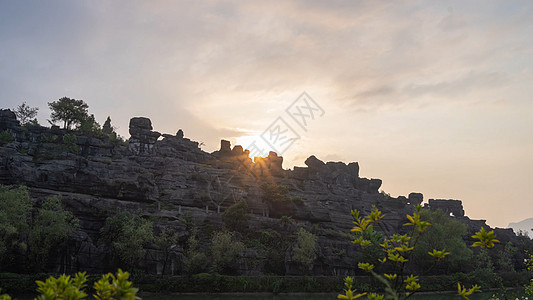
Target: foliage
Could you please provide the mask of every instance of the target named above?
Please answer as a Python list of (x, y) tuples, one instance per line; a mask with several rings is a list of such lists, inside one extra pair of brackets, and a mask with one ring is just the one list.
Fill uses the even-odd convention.
[(250, 217), (248, 213), (248, 205), (244, 199), (230, 206), (222, 215), (222, 219), (225, 225), (229, 230), (236, 231), (241, 231), (245, 229), (248, 221)]
[(478, 239), (480, 240), (476, 242), (471, 246), (474, 247), (487, 248), (491, 248), (495, 246), (495, 243), (500, 242), (494, 238), (496, 237), (496, 236), (493, 230), (489, 232), (484, 231), (486, 230), (482, 226), (481, 230), (471, 237)]
[[(356, 237), (353, 242), (364, 248), (379, 243), (386, 256), (379, 260), (379, 265), (366, 262), (362, 262), (358, 263), (358, 268), (371, 274), (383, 285), (385, 294), (372, 294), (368, 295), (368, 299), (407, 299), (415, 293), (421, 288), (419, 277), (412, 274), (406, 276), (405, 271), (407, 263), (410, 261), (424, 232), (426, 232), (431, 224), (422, 218), (421, 206), (417, 205), (412, 215), (406, 215), (408, 222), (403, 226), (412, 226), (411, 232), (407, 234), (394, 234), (390, 236), (379, 237), (377, 233), (373, 229), (373, 224), (380, 224), (381, 220), (385, 217), (375, 206), (368, 216), (361, 217), (359, 210), (351, 210), (355, 225), (351, 231), (355, 233)], [(487, 247), (493, 243), (498, 241), (494, 239), (494, 234), (477, 232), (475, 237), (481, 240), (481, 247)], [(437, 262), (443, 259), (451, 253), (443, 250), (434, 249), (426, 254), (430, 255)], [(480, 289), (477, 285), (468, 290), (460, 285), (458, 295), (465, 297)], [(346, 299), (353, 298), (353, 292), (349, 287), (343, 295), (339, 295), (339, 298)], [(387, 273), (378, 274), (381, 268), (387, 270)], [(349, 282), (347, 278), (345, 281), (347, 287)]]
[(273, 183), (265, 183), (260, 186), (262, 193), (262, 202), (267, 203), (270, 209), (270, 215), (274, 217), (280, 217), (284, 215), (288, 215), (292, 214), (292, 206), (293, 204), (291, 195), (290, 195), (288, 187), (284, 185), (280, 185)]
[[(267, 230), (269, 231), (249, 232), (245, 237), (244, 242), (247, 248), (254, 248), (262, 250), (266, 256), (264, 260), (264, 267), (265, 273), (270, 274), (284, 275), (286, 271), (285, 264), (285, 258), (288, 247), (292, 244), (292, 240), (294, 239), (294, 235), (290, 234), (281, 234), (275, 230)], [(283, 216), (280, 221), (283, 222)], [(288, 219), (293, 222), (292, 218)]]
[(56, 196), (45, 199), (40, 210), (39, 208), (37, 215), (31, 224), (28, 240), (28, 249), (29, 259), (35, 271), (43, 270), (46, 265), (49, 253), (53, 248), (58, 246), (61, 242), (65, 242), (68, 234), (78, 227), (78, 220), (73, 216), (71, 212), (64, 210), (60, 199)]
[(292, 260), (305, 267), (310, 267), (312, 263), (316, 258), (316, 248), (317, 236), (307, 231), (303, 228), (299, 228), (297, 232), (297, 238), (296, 245), (293, 249), (293, 253)]
[[(385, 258), (386, 254), (382, 250), (380, 245), (383, 240), (383, 235), (381, 232), (375, 231), (370, 218), (360, 218), (357, 209), (351, 212), (355, 225), (357, 225), (350, 231), (355, 233), (356, 237), (352, 242), (361, 246), (363, 260), (373, 263), (377, 263)], [(373, 218), (375, 218), (378, 225), (380, 220), (383, 216), (380, 211), (376, 216), (377, 210), (374, 206), (373, 210), (374, 214)]]
[(77, 144), (77, 136), (73, 134), (67, 134), (63, 135), (63, 143), (66, 151), (76, 154), (79, 152), (79, 148)]
[(500, 270), (508, 272), (514, 272), (515, 270), (513, 263), (513, 257), (516, 253), (518, 249), (514, 246), (512, 242), (508, 242), (502, 250), (497, 253), (497, 256), (496, 263)]
[(70, 129), (70, 125), (79, 125), (82, 121), (88, 117), (88, 106), (83, 100), (79, 100), (63, 97), (56, 101), (51, 102), (47, 103), (51, 111), (50, 117), (52, 122), (63, 121), (63, 128)]
[(187, 274), (197, 274), (202, 272), (207, 271), (208, 265), (208, 259), (206, 254), (200, 249), (199, 242), (197, 238), (197, 229), (191, 229), (191, 235), (187, 242), (187, 247), (185, 265), (185, 270)]
[(280, 219), (280, 221), (283, 227), (289, 227), (289, 226), (294, 224), (295, 222), (295, 220), (290, 216), (282, 216)]
[(1, 288), (0, 290), (0, 300), (11, 300), (11, 297), (7, 294), (1, 294), (2, 290)]
[(293, 203), (298, 206), (302, 206), (306, 204), (305, 203), (304, 198), (303, 198), (300, 196), (295, 196), (291, 198), (292, 203)]
[(16, 252), (26, 250), (27, 245), (23, 238), (29, 230), (28, 219), (30, 217), (31, 201), (27, 188), (23, 186), (15, 188), (8, 186), (0, 185), (0, 270), (3, 265), (14, 263), (11, 260)]
[(279, 185), (272, 183), (265, 183), (260, 186), (263, 193), (262, 196), (262, 200), (267, 203), (272, 204), (280, 204), (289, 203), (291, 199), (287, 186), (283, 185)]
[[(37, 291), (40, 295), (34, 300), (77, 300), (86, 298), (89, 295), (85, 292), (87, 277), (85, 272), (81, 273), (79, 272), (73, 277), (63, 274), (56, 278), (51, 276), (44, 281), (36, 281), (37, 286)], [(98, 300), (140, 300), (141, 298), (137, 296), (138, 288), (132, 287), (132, 282), (128, 280), (129, 276), (129, 272), (123, 272), (120, 268), (115, 275), (111, 273), (103, 275), (101, 279), (95, 282), (93, 287), (95, 292), (93, 297)], [(0, 300), (11, 300), (8, 294), (0, 295)]]
[(40, 295), (35, 300), (46, 300), (63, 299), (76, 300), (85, 298), (88, 295), (83, 290), (86, 286), (87, 278), (85, 272), (83, 273), (77, 273), (74, 278), (70, 278), (72, 277), (64, 274), (56, 278), (52, 276), (44, 281), (36, 281), (38, 286), (37, 291)]
[(244, 245), (242, 242), (236, 241), (235, 234), (232, 232), (217, 232), (213, 235), (211, 248), (212, 262), (212, 268), (214, 272), (221, 274), (233, 274), (237, 271), (236, 267), (238, 266), (237, 259), (239, 258), (240, 252), (244, 249)]
[(110, 116), (108, 116), (102, 127), (102, 131), (106, 134), (110, 134), (114, 133), (114, 130), (112, 126), (111, 125), (111, 121)]
[(466, 270), (471, 264), (473, 253), (467, 246), (462, 237), (467, 234), (467, 227), (462, 223), (448, 216), (440, 210), (421, 210), (421, 217), (432, 224), (419, 239), (418, 244), (414, 252), (417, 263), (421, 269), (426, 270), (433, 267), (437, 258), (433, 255), (429, 256), (425, 254), (431, 252), (435, 249), (444, 249), (450, 253), (445, 260), (439, 262), (439, 268), (447, 269), (445, 273), (462, 271)]
[(90, 115), (86, 114), (80, 120), (80, 121), (78, 129), (82, 134), (89, 136), (104, 137), (105, 135), (102, 131), (93, 114)]
[(483, 248), (478, 252), (475, 256), (474, 262), (476, 267), (473, 273), (475, 276), (477, 281), (483, 286), (495, 286), (498, 279), (493, 262), (489, 253), (487, 249)]
[[(3, 269), (15, 263), (14, 259), (19, 255), (26, 254), (29, 262), (29, 266), (35, 271), (43, 270), (46, 265), (48, 256), (51, 250), (66, 241), (67, 235), (77, 227), (78, 221), (70, 212), (64, 210), (61, 202), (58, 197), (52, 197), (44, 200), (40, 208), (36, 210), (33, 219), (31, 215), (32, 203), (27, 188), (23, 186), (16, 188), (0, 185), (0, 262)], [(15, 269), (20, 269), (20, 266), (16, 266)]]
[(459, 282), (458, 285), (458, 296), (460, 296), (463, 298), (468, 300), (470, 298), (466, 297), (469, 296), (476, 292), (479, 292), (481, 287), (477, 285), (475, 285), (471, 288), (467, 290), (464, 286), (462, 287)]
[[(524, 262), (524, 263), (527, 267), (527, 270), (533, 273), (533, 255), (529, 253), (527, 253), (527, 257)], [(531, 279), (529, 285), (525, 286), (526, 295), (527, 293), (529, 296), (533, 296), (533, 279)]]
[(153, 240), (153, 226), (152, 222), (141, 217), (141, 210), (134, 213), (127, 211), (119, 211), (115, 216), (107, 218), (105, 225), (101, 230), (101, 235), (104, 240), (111, 244), (117, 259), (120, 264), (131, 268), (135, 268), (140, 259), (145, 255), (146, 251), (145, 246)]
[(20, 121), (21, 125), (25, 125), (29, 123), (36, 123), (37, 121), (35, 118), (37, 115), (39, 108), (37, 107), (31, 107), (26, 104), (26, 102), (21, 103), (23, 104), (18, 105), (14, 112), (18, 120)]
[(4, 146), (14, 141), (15, 139), (11, 133), (9, 131), (5, 130), (1, 132), (0, 133), (0, 146)]
[(178, 232), (166, 226), (158, 235), (154, 237), (154, 242), (163, 253), (164, 254), (162, 274), (165, 274), (166, 268), (171, 254), (176, 248), (179, 241), (179, 236)]
[(345, 291), (344, 289), (345, 295), (338, 295), (338, 299), (342, 299), (351, 300), (359, 298), (367, 294), (366, 292), (354, 295), (354, 290), (352, 290), (353, 285), (352, 280), (352, 278), (348, 276), (345, 280)]
[(132, 282), (128, 280), (129, 276), (129, 272), (124, 272), (120, 269), (117, 270), (116, 276), (110, 273), (103, 275), (101, 279), (94, 283), (94, 288), (96, 293), (94, 296), (95, 299), (100, 300), (112, 300), (116, 299), (125, 300), (134, 300), (141, 299), (135, 295), (139, 289), (132, 287)]

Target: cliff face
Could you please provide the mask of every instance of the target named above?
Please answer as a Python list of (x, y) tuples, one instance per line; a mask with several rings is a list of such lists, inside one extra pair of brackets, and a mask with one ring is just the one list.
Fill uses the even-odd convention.
[[(116, 143), (107, 138), (97, 138), (78, 135), (73, 145), (65, 139), (66, 130), (36, 126), (21, 127), (11, 111), (0, 110), (0, 131), (6, 130), (15, 137), (15, 141), (0, 147), (0, 184), (25, 184), (36, 202), (52, 195), (60, 195), (64, 204), (80, 221), (80, 230), (70, 237), (68, 249), (53, 256), (48, 270), (66, 272), (84, 270), (101, 273), (109, 268), (109, 247), (99, 242), (99, 232), (108, 217), (120, 210), (142, 210), (145, 217), (152, 217), (156, 228), (171, 227), (185, 239), (188, 234), (186, 223), (191, 222), (200, 227), (222, 228), (223, 224), (221, 214), (231, 205), (241, 200), (246, 200), (251, 218), (248, 227), (249, 232), (276, 231), (283, 235), (291, 234), (296, 226), (303, 226), (318, 236), (318, 257), (310, 268), (303, 270), (292, 263), (290, 250), (285, 253), (285, 272), (289, 274), (346, 274), (355, 264), (358, 256), (348, 234), (352, 225), (351, 208), (367, 212), (375, 205), (386, 214), (384, 226), (387, 231), (400, 232), (406, 214), (410, 212), (413, 205), (424, 201), (421, 193), (412, 193), (407, 197), (392, 198), (378, 192), (382, 180), (359, 177), (359, 163), (323, 162), (311, 155), (305, 162), (308, 167), (285, 171), (281, 166), (283, 158), (271, 153), (267, 158), (259, 158), (252, 162), (247, 151), (236, 145), (232, 150), (228, 141), (222, 141), (220, 150), (209, 154), (201, 150), (198, 143), (184, 137), (180, 129), (176, 135), (162, 134), (154, 131), (148, 118), (133, 118), (130, 122), (131, 137), (127, 143)], [(262, 186), (265, 182), (287, 186), (291, 196), (299, 200), (284, 206), (276, 206), (262, 201)], [(260, 274), (265, 272), (265, 259), (269, 254), (249, 247), (243, 252), (240, 264), (240, 274)], [(465, 215), (460, 201), (430, 200), (429, 205), (452, 213), (460, 220), (468, 224), (472, 232), (483, 226), (488, 227), (483, 221), (470, 221)], [(162, 252), (153, 246), (139, 265), (149, 273), (161, 273), (163, 261)], [(182, 273), (183, 245), (177, 245), (166, 273)], [(505, 242), (515, 237), (512, 232), (499, 230), (499, 239)], [(295, 224), (285, 224), (281, 216), (291, 216)]]

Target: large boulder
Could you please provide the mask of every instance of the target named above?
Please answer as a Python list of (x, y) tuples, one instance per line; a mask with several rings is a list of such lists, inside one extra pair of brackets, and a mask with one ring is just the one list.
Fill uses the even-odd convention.
[(160, 132), (152, 131), (152, 127), (151, 120), (145, 117), (135, 117), (130, 119), (129, 128), (129, 132), (131, 136), (129, 140), (129, 150), (133, 153), (138, 155), (149, 154), (153, 154), (153, 147), (156, 142), (161, 135)]
[(458, 200), (448, 199), (429, 199), (428, 204), (429, 208), (433, 210), (435, 210), (439, 209), (443, 211), (447, 214), (451, 214), (456, 217), (464, 217), (465, 213), (462, 205), (462, 201)]
[(231, 145), (230, 141), (225, 140), (221, 140), (221, 144), (219, 152), (224, 154), (228, 154), (231, 153)]
[(306, 159), (304, 163), (308, 166), (309, 170), (313, 172), (319, 171), (323, 168), (325, 167), (325, 163), (317, 158), (313, 155)]
[(423, 201), (423, 195), (424, 194), (420, 193), (413, 192), (408, 195), (408, 203), (414, 205), (420, 205)]
[(22, 133), (23, 129), (20, 125), (20, 123), (17, 119), (15, 113), (8, 109), (0, 109), (0, 131), (8, 130), (9, 131), (17, 137), (18, 136)]

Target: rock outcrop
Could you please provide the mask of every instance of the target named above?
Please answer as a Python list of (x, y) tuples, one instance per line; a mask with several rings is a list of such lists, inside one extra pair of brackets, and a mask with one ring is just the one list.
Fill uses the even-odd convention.
[(443, 211), (447, 214), (450, 214), (456, 217), (464, 217), (465, 213), (462, 205), (462, 201), (458, 200), (448, 199), (449, 200), (441, 199), (429, 199), (427, 208), (428, 207), (433, 210), (435, 210), (439, 209)]
[[(351, 272), (357, 254), (347, 233), (352, 226), (351, 209), (358, 209), (367, 214), (374, 204), (386, 214), (383, 226), (388, 232), (400, 232), (406, 213), (411, 212), (412, 206), (423, 202), (423, 194), (413, 193), (395, 198), (378, 193), (382, 180), (359, 177), (359, 163), (324, 162), (312, 155), (305, 162), (307, 167), (288, 170), (282, 168), (283, 158), (272, 151), (267, 157), (251, 159), (248, 151), (237, 145), (232, 149), (229, 141), (222, 140), (220, 150), (210, 153), (201, 150), (198, 143), (185, 137), (181, 129), (174, 136), (153, 131), (150, 119), (141, 117), (131, 118), (129, 131), (131, 136), (128, 142), (112, 141), (108, 139), (76, 135), (76, 146), (64, 144), (65, 133), (76, 134), (61, 129), (36, 126), (21, 127), (13, 113), (8, 110), (0, 110), (0, 131), (6, 130), (15, 136), (15, 141), (0, 148), (0, 184), (23, 184), (29, 187), (31, 195), (37, 200), (54, 195), (61, 195), (63, 203), (80, 221), (80, 230), (73, 235), (69, 243), (77, 252), (69, 258), (58, 257), (49, 265), (49, 270), (71, 272), (82, 270), (101, 272), (107, 269), (109, 250), (98, 243), (99, 233), (107, 217), (114, 215), (118, 210), (142, 210), (144, 215), (154, 219), (156, 228), (170, 227), (186, 238), (187, 232), (186, 222), (191, 222), (200, 228), (222, 228), (222, 213), (231, 205), (242, 200), (247, 201), (250, 217), (249, 232), (276, 232), (281, 236), (290, 236), (296, 226), (302, 226), (318, 235), (318, 258), (309, 271), (291, 267), (290, 250), (284, 255), (288, 274), (307, 274), (340, 275)], [(289, 214), (294, 224), (282, 223), (282, 213), (270, 211), (272, 207), (263, 201), (262, 186), (267, 183), (285, 186), (290, 194), (285, 213)], [(467, 222), (473, 231), (485, 224), (465, 217), (461, 202), (457, 200), (438, 200), (430, 199), (429, 209), (441, 209)], [(251, 263), (258, 260), (264, 261), (266, 253), (248, 249), (241, 265), (246, 266), (240, 272), (244, 274), (264, 273), (267, 267)], [(160, 250), (154, 244), (140, 266), (151, 274), (161, 272), (162, 255)], [(178, 246), (167, 273), (176, 274), (182, 272), (179, 254), (183, 249)], [(64, 261), (76, 261), (67, 265)]]
[(154, 152), (152, 150), (157, 140), (161, 136), (160, 132), (152, 131), (152, 127), (151, 120), (147, 118), (143, 117), (135, 117), (130, 120), (129, 127), (129, 132), (131, 136), (129, 140), (129, 150), (133, 153), (137, 155), (151, 154)]

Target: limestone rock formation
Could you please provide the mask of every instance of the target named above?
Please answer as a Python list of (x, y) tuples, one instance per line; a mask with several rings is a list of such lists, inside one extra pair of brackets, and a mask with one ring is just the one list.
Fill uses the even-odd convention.
[(423, 201), (423, 195), (424, 194), (420, 193), (413, 192), (408, 195), (408, 204), (417, 205), (421, 205)]
[(322, 170), (324, 168), (325, 164), (324, 162), (318, 159), (313, 155), (312, 155), (306, 159), (304, 163), (306, 164), (311, 172), (318, 172)]
[(183, 139), (184, 137), (184, 133), (182, 129), (179, 129), (177, 133), (176, 132), (176, 137), (179, 139)]
[(451, 214), (456, 217), (463, 217), (465, 214), (462, 204), (463, 203), (459, 200), (455, 200), (449, 199), (448, 200), (442, 199), (429, 199), (428, 203), (428, 207), (433, 210), (440, 209), (446, 213)]
[(15, 113), (13, 112), (9, 109), (0, 109), (0, 128), (13, 129), (20, 127), (20, 123), (17, 119)]
[(138, 155), (149, 154), (153, 153), (152, 149), (155, 144), (157, 140), (161, 135), (160, 133), (152, 130), (151, 120), (149, 118), (141, 117), (135, 117), (130, 120), (129, 127), (129, 132), (131, 136), (129, 140), (129, 150), (133, 153)]
[[(80, 221), (80, 228), (69, 240), (69, 245), (79, 252), (71, 257), (56, 256), (48, 271), (76, 272), (82, 270), (102, 272), (108, 267), (109, 250), (98, 243), (99, 233), (107, 217), (115, 214), (117, 210), (142, 210), (145, 216), (154, 218), (156, 228), (172, 228), (186, 240), (188, 233), (186, 223), (190, 222), (201, 229), (210, 230), (223, 228), (222, 214), (229, 206), (242, 200), (247, 202), (249, 213), (248, 231), (253, 232), (265, 232), (273, 236), (290, 237), (298, 225), (318, 234), (318, 258), (306, 274), (343, 275), (353, 271), (357, 254), (348, 234), (352, 224), (351, 209), (358, 209), (367, 214), (374, 204), (384, 212), (383, 227), (390, 232), (399, 232), (405, 222), (405, 214), (412, 212), (412, 205), (423, 202), (423, 194), (413, 192), (407, 197), (389, 197), (378, 192), (382, 183), (380, 179), (360, 178), (358, 163), (324, 162), (312, 155), (305, 161), (306, 167), (287, 170), (282, 168), (283, 158), (272, 151), (267, 157), (251, 159), (248, 151), (237, 145), (232, 150), (229, 141), (222, 140), (220, 150), (210, 153), (203, 151), (196, 142), (184, 137), (182, 129), (176, 135), (159, 133), (153, 130), (150, 119), (141, 117), (132, 118), (130, 122), (130, 138), (128, 142), (112, 142), (105, 138), (76, 135), (78, 151), (69, 150), (62, 141), (67, 130), (26, 125), (27, 134), (17, 134), (23, 129), (10, 111), (0, 110), (0, 131), (6, 130), (16, 137), (16, 142), (0, 148), (0, 184), (26, 184), (35, 201), (59, 194), (64, 204)], [(466, 223), (471, 231), (486, 225), (485, 221), (465, 218), (461, 202), (457, 200), (431, 200), (427, 206), (431, 209), (442, 209)], [(243, 257), (241, 274), (259, 274), (269, 272), (265, 261), (267, 253), (247, 248)], [(263, 201), (265, 182), (285, 188), (288, 194), (283, 197), (285, 212), (270, 211), (273, 207)], [(161, 273), (163, 253), (153, 244), (140, 265), (147, 273)], [(183, 271), (178, 248), (166, 273), (179, 274)], [(286, 257), (287, 268), (283, 273), (302, 274), (302, 270), (291, 266), (289, 253)], [(290, 216), (293, 223), (287, 223), (276, 217)], [(512, 239), (511, 232), (504, 231), (506, 238)]]

